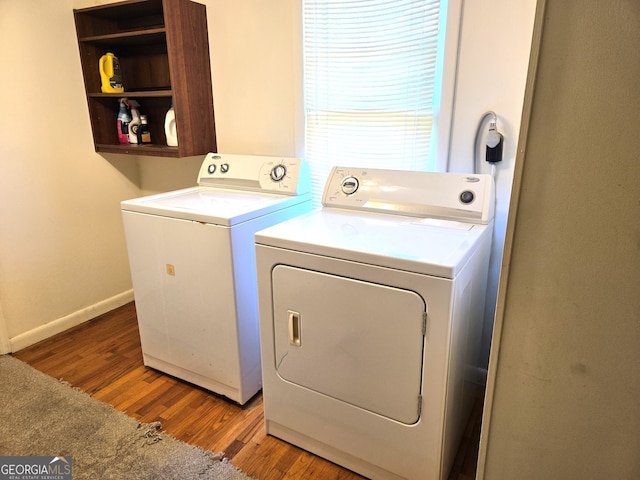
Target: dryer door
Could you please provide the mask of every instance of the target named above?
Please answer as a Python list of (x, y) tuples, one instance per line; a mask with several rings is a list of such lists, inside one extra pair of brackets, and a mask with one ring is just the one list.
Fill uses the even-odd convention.
[(279, 264), (272, 271), (276, 371), (283, 379), (317, 392), (406, 424), (418, 422), (423, 360), (423, 315), (427, 307), (422, 297), (415, 292), (392, 287)]

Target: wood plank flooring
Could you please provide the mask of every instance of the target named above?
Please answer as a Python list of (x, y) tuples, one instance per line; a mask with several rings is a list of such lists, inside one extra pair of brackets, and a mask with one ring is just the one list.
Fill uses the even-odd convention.
[[(104, 315), (13, 354), (18, 358), (50, 376), (63, 380), (136, 419), (142, 422), (160, 421), (164, 431), (185, 442), (216, 452), (224, 452), (231, 463), (259, 480), (357, 480), (363, 477), (271, 436), (267, 436), (264, 428), (262, 398), (260, 392), (243, 407), (214, 394), (144, 366), (134, 304), (130, 303)], [(479, 397), (460, 448), (449, 480), (472, 480), (475, 476), (482, 407)]]

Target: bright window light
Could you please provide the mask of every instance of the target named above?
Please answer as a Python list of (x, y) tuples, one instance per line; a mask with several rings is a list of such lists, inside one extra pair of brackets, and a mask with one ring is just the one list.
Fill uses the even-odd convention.
[(319, 202), (328, 173), (333, 165), (429, 171), (435, 169), (435, 125), (439, 110), (442, 53), (444, 40), (442, 16), (446, 14), (446, 5), (441, 0), (303, 0), (304, 103), (305, 109), (305, 158), (310, 164), (314, 202)]

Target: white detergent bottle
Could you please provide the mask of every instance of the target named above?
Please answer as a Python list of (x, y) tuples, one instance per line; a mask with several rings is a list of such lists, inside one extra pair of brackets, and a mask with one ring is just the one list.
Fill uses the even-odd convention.
[(138, 131), (140, 127), (141, 121), (138, 109), (140, 106), (138, 102), (134, 100), (128, 100), (132, 118), (129, 124), (128, 132), (129, 144), (138, 144)]
[(170, 146), (178, 146), (177, 130), (175, 118), (175, 113), (174, 108), (172, 104), (170, 109), (166, 113), (164, 126), (165, 130), (167, 145)]

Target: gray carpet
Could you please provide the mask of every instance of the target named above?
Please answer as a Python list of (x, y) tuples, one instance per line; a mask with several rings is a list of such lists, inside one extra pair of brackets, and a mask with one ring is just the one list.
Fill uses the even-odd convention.
[(38, 371), (13, 357), (0, 355), (0, 456), (73, 456), (73, 480), (97, 479), (106, 480), (191, 480), (251, 480), (249, 476), (240, 471), (217, 455), (186, 444), (160, 431), (160, 424), (143, 424), (73, 388)]

